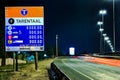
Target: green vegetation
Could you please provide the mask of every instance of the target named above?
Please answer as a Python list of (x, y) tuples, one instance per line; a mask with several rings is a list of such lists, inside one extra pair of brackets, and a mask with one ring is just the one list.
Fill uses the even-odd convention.
[(9, 74), (12, 70), (13, 72), (12, 66), (11, 65), (7, 65), (5, 66), (1, 66), (0, 69), (0, 80), (7, 80), (9, 76), (13, 75), (11, 74), (13, 73)]
[(53, 62), (53, 59), (44, 59), (46, 60), (39, 61), (38, 65), (38, 69), (36, 72), (34, 63), (27, 64), (23, 63), (25, 64), (19, 64), (19, 71), (17, 72), (13, 72), (13, 66), (12, 65), (8, 65), (3, 67), (1, 65), (0, 70), (0, 80), (49, 80), (47, 69), (51, 68), (50, 67), (50, 63)]

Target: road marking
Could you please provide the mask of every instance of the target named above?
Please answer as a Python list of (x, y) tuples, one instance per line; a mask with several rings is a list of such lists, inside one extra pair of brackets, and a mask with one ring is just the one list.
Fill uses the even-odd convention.
[[(70, 68), (82, 75), (86, 77), (91, 80), (95, 80), (94, 79), (81, 72), (73, 68), (68, 66)], [(65, 63), (66, 62), (62, 59), (63, 64), (65, 64), (67, 66)]]

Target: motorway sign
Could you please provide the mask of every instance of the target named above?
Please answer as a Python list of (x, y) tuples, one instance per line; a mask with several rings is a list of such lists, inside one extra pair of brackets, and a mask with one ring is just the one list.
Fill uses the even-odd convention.
[(30, 6), (26, 7), (25, 5), (25, 7), (21, 6), (22, 7), (5, 7), (5, 41), (6, 49), (4, 50), (9, 51), (44, 51), (44, 10), (42, 6)]

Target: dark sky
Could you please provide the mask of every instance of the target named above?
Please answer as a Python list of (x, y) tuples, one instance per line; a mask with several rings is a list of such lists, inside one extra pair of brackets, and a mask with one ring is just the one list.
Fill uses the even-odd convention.
[[(100, 9), (106, 9), (107, 11), (107, 15), (105, 15), (105, 23), (104, 25), (105, 33), (107, 33), (111, 40), (112, 41), (113, 41), (112, 37), (113, 39), (112, 32), (113, 34), (112, 27), (112, 2), (109, 2), (110, 0), (70, 0), (17, 0), (19, 1), (13, 0), (5, 0), (7, 1), (6, 4), (8, 6), (20, 6), (18, 5), (25, 6), (40, 6), (40, 5), (44, 6), (45, 14), (45, 46), (55, 46), (55, 35), (58, 34), (59, 36), (59, 46), (62, 50), (63, 53), (67, 53), (68, 52), (68, 48), (72, 46), (76, 48), (77, 54), (78, 52), (80, 53), (85, 51), (90, 52), (99, 52), (99, 45), (100, 39), (99, 28), (97, 25), (97, 21), (100, 20), (101, 20), (101, 16), (98, 13)], [(116, 49), (119, 50), (120, 48), (120, 1), (118, 0), (116, 3), (115, 11), (116, 15)], [(107, 45), (106, 49), (109, 51), (110, 50)]]

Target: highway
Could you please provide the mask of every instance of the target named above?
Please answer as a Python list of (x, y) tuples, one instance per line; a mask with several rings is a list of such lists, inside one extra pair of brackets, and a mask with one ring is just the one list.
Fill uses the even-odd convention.
[(93, 63), (84, 61), (83, 59), (66, 58), (63, 58), (59, 59), (59, 58), (54, 61), (54, 62), (57, 67), (66, 75), (71, 79), (69, 80), (120, 80), (120, 67), (116, 67), (102, 64)]

